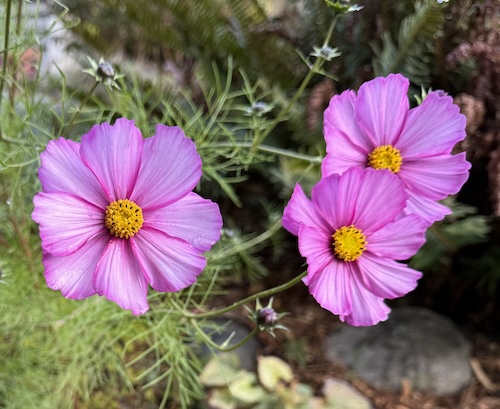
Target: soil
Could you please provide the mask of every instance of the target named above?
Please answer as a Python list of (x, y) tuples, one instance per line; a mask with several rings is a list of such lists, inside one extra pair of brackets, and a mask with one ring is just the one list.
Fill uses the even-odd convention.
[[(403, 381), (399, 393), (377, 389), (357, 378), (344, 366), (325, 360), (324, 339), (341, 324), (339, 319), (319, 306), (308, 292), (306, 286), (300, 284), (274, 297), (273, 306), (277, 312), (286, 311), (290, 313), (280, 321), (290, 330), (286, 331), (276, 331), (274, 337), (267, 333), (259, 333), (258, 338), (262, 345), (261, 355), (274, 355), (279, 356), (291, 364), (299, 381), (312, 386), (319, 396), (325, 379), (334, 377), (347, 381), (368, 398), (376, 409), (500, 409), (500, 343), (491, 336), (480, 332), (472, 332), (468, 329), (463, 329), (473, 345), (471, 364), (473, 371), (473, 379), (469, 385), (458, 394), (443, 397), (412, 390), (411, 383)], [(230, 289), (231, 301), (239, 299), (250, 293), (264, 289), (263, 284), (250, 286), (250, 291)], [(241, 309), (233, 318), (250, 326), (246, 311)], [(269, 279), (272, 283), (266, 288), (284, 281), (288, 278), (283, 275), (280, 280)], [(294, 277), (289, 270), (289, 278)]]

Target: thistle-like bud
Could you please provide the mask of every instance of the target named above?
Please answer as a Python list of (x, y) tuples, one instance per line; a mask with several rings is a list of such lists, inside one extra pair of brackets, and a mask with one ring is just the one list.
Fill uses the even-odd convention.
[(275, 310), (271, 308), (266, 307), (257, 311), (257, 324), (262, 327), (274, 327), (277, 323), (279, 317)]
[(267, 306), (263, 307), (258, 298), (256, 301), (255, 311), (248, 310), (250, 314), (251, 319), (254, 321), (261, 331), (265, 331), (269, 332), (274, 337), (274, 330), (277, 329), (288, 330), (284, 325), (278, 324), (279, 319), (288, 314), (286, 313), (278, 313), (272, 308), (273, 298), (271, 298), (268, 303)]
[(108, 79), (113, 80), (115, 76), (115, 72), (113, 66), (109, 63), (105, 61), (102, 61), (98, 64), (97, 73), (103, 80)]
[(120, 89), (120, 88), (116, 80), (120, 78), (124, 77), (124, 75), (116, 74), (114, 69), (112, 65), (101, 58), (99, 63), (89, 57), (87, 57), (91, 66), (91, 68), (82, 71), (94, 77), (97, 82), (101, 82), (105, 85), (110, 89), (113, 87)]
[(253, 103), (250, 107), (246, 108), (245, 113), (245, 114), (250, 116), (253, 115), (258, 117), (262, 117), (265, 114), (269, 112), (274, 108), (274, 104), (270, 104), (260, 101)]
[(347, 13), (361, 10), (363, 7), (356, 4), (351, 4), (351, 0), (325, 0), (326, 4), (338, 12), (345, 13)]
[(319, 47), (315, 46), (313, 47), (314, 51), (310, 54), (316, 57), (321, 58), (327, 61), (331, 61), (332, 59), (341, 55), (338, 48), (332, 48), (328, 46)]

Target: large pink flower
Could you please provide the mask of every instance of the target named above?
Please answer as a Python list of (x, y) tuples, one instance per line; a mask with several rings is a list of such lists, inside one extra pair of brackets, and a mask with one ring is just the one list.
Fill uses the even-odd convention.
[(184, 136), (180, 128), (157, 125), (155, 137), (144, 139), (131, 120), (118, 119), (113, 126), (106, 123), (94, 126), (82, 139), (81, 144), (62, 138), (50, 142), (41, 156), (39, 175), (43, 190), (34, 197), (33, 219), (39, 224), (46, 281), (50, 288), (61, 291), (66, 298), (82, 299), (98, 293), (136, 314), (142, 314), (149, 309), (147, 300), (148, 284), (159, 292), (174, 292), (193, 284), (205, 266), (206, 260), (202, 255), (219, 239), (222, 221), (218, 205), (191, 192), (201, 177), (201, 160), (192, 141)]
[(409, 81), (400, 74), (392, 74), (385, 78), (380, 77), (361, 85), (357, 95), (354, 91), (348, 90), (332, 98), (324, 114), (324, 133), (327, 146), (327, 154), (322, 164), (322, 175), (340, 174), (352, 167), (383, 169), (388, 169), (399, 176), (405, 183), (409, 198), (405, 214), (416, 213), (429, 225), (450, 213), (448, 208), (436, 202), (458, 192), (467, 179), (470, 165), (465, 158), (465, 153), (454, 155), (449, 154), (454, 145), (465, 137), (465, 117), (459, 113), (459, 107), (453, 104), (452, 98), (440, 92), (431, 92), (421, 105), (410, 110), (407, 96)]
[(298, 235), (300, 253), (307, 259), (308, 273), (304, 280), (310, 292), (322, 307), (340, 316), (341, 320), (355, 326), (373, 325), (386, 319), (389, 311), (383, 300), (400, 297), (414, 289), (422, 274), (394, 260), (405, 260), (412, 256), (424, 242), (425, 225), (417, 215), (400, 216), (408, 198), (403, 182), (387, 170), (360, 169), (356, 167), (348, 170), (341, 175), (332, 175), (324, 178), (312, 189), (312, 200), (308, 200), (300, 186), (296, 185), (290, 201), (284, 211), (283, 226), (293, 234)]

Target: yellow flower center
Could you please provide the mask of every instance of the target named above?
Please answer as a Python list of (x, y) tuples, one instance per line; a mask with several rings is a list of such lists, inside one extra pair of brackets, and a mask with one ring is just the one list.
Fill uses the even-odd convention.
[(354, 261), (360, 257), (366, 249), (367, 242), (365, 236), (361, 230), (352, 225), (348, 226), (344, 226), (336, 230), (334, 234), (332, 235), (334, 252), (337, 258), (343, 261), (350, 262)]
[(134, 202), (127, 199), (118, 200), (111, 203), (107, 206), (105, 214), (105, 226), (109, 229), (111, 234), (118, 238), (127, 239), (133, 236), (141, 229), (144, 220), (143, 218), (142, 209)]
[(376, 148), (368, 155), (368, 166), (369, 166), (377, 170), (384, 169), (389, 169), (392, 173), (396, 173), (400, 170), (403, 160), (399, 150), (390, 145), (384, 145)]

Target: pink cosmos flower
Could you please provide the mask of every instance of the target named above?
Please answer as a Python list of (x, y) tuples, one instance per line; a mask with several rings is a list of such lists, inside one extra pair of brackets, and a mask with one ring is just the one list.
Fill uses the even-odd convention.
[(41, 156), (39, 175), (43, 190), (34, 197), (33, 219), (39, 224), (46, 283), (53, 290), (60, 290), (66, 298), (83, 299), (97, 293), (115, 302), (122, 308), (131, 310), (135, 315), (145, 313), (149, 308), (147, 300), (148, 284), (159, 292), (174, 292), (193, 284), (205, 266), (206, 260), (202, 255), (219, 239), (222, 221), (218, 205), (191, 192), (201, 177), (201, 160), (192, 141), (184, 136), (180, 128), (157, 125), (155, 135), (145, 140), (132, 120), (118, 119), (114, 125), (104, 124), (96, 125), (82, 137), (82, 144), (61, 138), (50, 142)]
[(384, 303), (384, 298), (391, 299), (400, 297), (414, 289), (422, 274), (394, 260), (406, 260), (413, 255), (424, 242), (425, 225), (417, 215), (399, 216), (405, 207), (408, 196), (402, 181), (387, 170), (362, 169), (354, 167), (341, 174), (324, 177), (312, 190), (312, 200), (307, 199), (300, 185), (296, 186), (289, 202), (285, 209), (282, 224), (291, 233), (298, 236), (300, 254), (307, 259), (308, 273), (303, 281), (309, 287), (309, 291), (322, 307), (340, 316), (341, 320), (355, 326), (373, 325), (386, 319), (390, 310)]
[(388, 169), (399, 176), (405, 183), (409, 198), (405, 214), (416, 213), (429, 225), (451, 213), (448, 208), (436, 202), (458, 192), (467, 179), (470, 165), (465, 158), (465, 153), (454, 155), (449, 154), (455, 144), (465, 138), (465, 117), (459, 113), (459, 107), (453, 104), (452, 98), (438, 91), (430, 93), (421, 105), (410, 110), (407, 94), (409, 85), (408, 79), (398, 74), (391, 74), (385, 78), (377, 78), (362, 84), (357, 94), (353, 91), (348, 90), (332, 98), (324, 114), (324, 132), (327, 148), (327, 154), (322, 164), (322, 176), (342, 173), (352, 167), (383, 169)]

